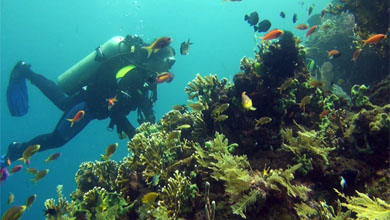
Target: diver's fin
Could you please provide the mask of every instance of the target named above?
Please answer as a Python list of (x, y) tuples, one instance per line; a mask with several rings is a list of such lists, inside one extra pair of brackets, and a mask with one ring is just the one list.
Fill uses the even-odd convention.
[(12, 70), (6, 94), (7, 98), (8, 107), (11, 115), (14, 116), (19, 117), (24, 115), (28, 112), (29, 106), (28, 94), (27, 89), (25, 76), (29, 73), (30, 69), (30, 65), (24, 62), (19, 61)]

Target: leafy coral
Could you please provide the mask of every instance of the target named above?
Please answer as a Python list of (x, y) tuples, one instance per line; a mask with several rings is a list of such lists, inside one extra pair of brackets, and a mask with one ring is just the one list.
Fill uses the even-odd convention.
[(332, 206), (326, 205), (328, 204), (324, 201), (321, 201), (318, 210), (318, 214), (321, 220), (339, 220), (350, 219), (349, 217), (351, 216), (351, 212), (350, 210), (345, 212), (342, 211), (341, 204), (340, 200), (337, 200), (337, 208), (335, 212), (335, 210)]
[(246, 218), (246, 215), (243, 213), (246, 212), (246, 208), (248, 207), (257, 201), (258, 197), (261, 195), (259, 191), (257, 190), (251, 190), (248, 195), (245, 195), (242, 197), (233, 205), (232, 206), (233, 213), (239, 215), (243, 218)]
[(347, 203), (341, 203), (341, 205), (356, 213), (356, 216), (360, 219), (376, 220), (381, 219), (390, 219), (390, 204), (387, 203), (379, 198), (374, 198), (372, 199), (366, 194), (356, 191), (357, 196), (346, 196), (335, 189), (336, 193), (340, 196), (346, 199)]
[(298, 137), (294, 137), (292, 128), (281, 129), (281, 133), (283, 138), (288, 144), (284, 143), (282, 145), (283, 149), (290, 151), (299, 157), (303, 157), (304, 153), (309, 153), (321, 156), (327, 165), (329, 163), (327, 157), (330, 151), (336, 150), (335, 148), (327, 147), (323, 139), (324, 139), (322, 135), (318, 132), (314, 130), (308, 131), (303, 127), (297, 124), (296, 124), (300, 130), (297, 133)]
[(294, 179), (294, 175), (295, 171), (299, 169), (302, 165), (303, 164), (297, 164), (285, 170), (280, 169), (276, 170), (271, 170), (270, 172), (270, 176), (266, 178), (266, 181), (271, 184), (270, 187), (271, 188), (275, 190), (280, 190), (280, 188), (284, 188), (289, 196), (293, 197), (294, 198), (301, 198), (302, 200), (307, 199), (307, 193), (310, 192), (310, 189), (303, 185), (295, 185), (290, 182)]

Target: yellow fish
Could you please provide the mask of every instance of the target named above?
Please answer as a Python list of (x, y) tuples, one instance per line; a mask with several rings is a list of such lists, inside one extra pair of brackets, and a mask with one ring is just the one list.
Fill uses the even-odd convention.
[(29, 161), (32, 155), (33, 155), (37, 152), (39, 151), (40, 147), (40, 145), (32, 145), (30, 146), (26, 149), (24, 151), (21, 158), (17, 159), (23, 161), (25, 163), (29, 163)]
[(40, 170), (36, 175), (35, 173), (35, 178), (31, 180), (35, 183), (34, 184), (38, 181), (45, 177), (49, 172), (49, 169), (44, 169), (46, 170)]
[(146, 194), (145, 194), (142, 199), (142, 203), (144, 204), (148, 204), (154, 202), (158, 196), (159, 194), (155, 192), (150, 192)]
[(118, 143), (116, 143), (108, 145), (106, 149), (105, 154), (103, 157), (104, 160), (109, 160), (111, 156), (115, 153), (118, 146)]
[(9, 204), (13, 203), (14, 199), (14, 194), (10, 192), (8, 199), (8, 204)]
[(243, 91), (241, 95), (242, 99), (242, 107), (246, 110), (252, 110), (252, 111), (256, 110), (256, 108), (252, 106), (252, 100), (247, 96), (245, 90), (244, 93)]
[(1, 219), (4, 220), (19, 220), (23, 214), (26, 210), (26, 206), (12, 206), (4, 213)]
[(26, 201), (26, 206), (27, 208), (31, 206), (34, 202), (37, 196), (36, 194), (29, 196)]
[(261, 117), (260, 119), (256, 119), (255, 122), (255, 130), (258, 130), (262, 125), (270, 123), (272, 120), (272, 118), (268, 117)]

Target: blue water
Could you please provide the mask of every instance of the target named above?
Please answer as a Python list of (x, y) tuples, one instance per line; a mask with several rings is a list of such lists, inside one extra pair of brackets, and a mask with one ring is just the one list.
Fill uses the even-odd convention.
[[(292, 31), (300, 37), (305, 33), (296, 31), (292, 22), (292, 13), (298, 13), (298, 23), (306, 23), (309, 4), (315, 4), (313, 14), (319, 13), (329, 1), (307, 1), (285, 0), (264, 1), (256, 0), (244, 0), (240, 2), (228, 2), (223, 4), (221, 0), (120, 0), (70, 0), (64, 1), (42, 0), (2, 0), (1, 5), (1, 55), (0, 59), (1, 77), (1, 116), (1, 137), (0, 141), (1, 153), (5, 153), (8, 145), (13, 141), (27, 141), (38, 135), (51, 132), (62, 114), (36, 87), (28, 83), (28, 89), (30, 100), (30, 110), (28, 114), (19, 118), (11, 117), (8, 111), (5, 96), (10, 71), (17, 61), (24, 60), (32, 64), (33, 70), (53, 80), (59, 75), (88, 54), (99, 45), (114, 36), (130, 34), (140, 34), (147, 43), (161, 36), (171, 36), (174, 40), (171, 46), (177, 50), (176, 63), (172, 70), (176, 77), (172, 83), (159, 85), (158, 100), (154, 108), (158, 119), (171, 109), (173, 105), (187, 103), (187, 97), (183, 89), (199, 72), (201, 75), (216, 74), (221, 78), (226, 76), (230, 81), (239, 70), (240, 60), (243, 56), (253, 57), (255, 44), (253, 28), (244, 21), (244, 15), (257, 10), (260, 20), (269, 19), (272, 23), (272, 27)], [(118, 140), (116, 132), (107, 132), (108, 120), (92, 122), (77, 136), (63, 147), (37, 154), (32, 159), (31, 166), (40, 169), (50, 169), (49, 174), (35, 185), (30, 181), (32, 175), (22, 172), (16, 173), (0, 186), (1, 200), (1, 215), (8, 209), (7, 199), (10, 191), (16, 196), (13, 205), (24, 205), (27, 197), (37, 193), (37, 199), (31, 208), (23, 215), (22, 219), (43, 219), (43, 202), (49, 198), (56, 198), (56, 186), (60, 184), (64, 185), (64, 194), (69, 200), (69, 194), (76, 189), (74, 178), (80, 164), (84, 161), (99, 160), (107, 145), (115, 142), (119, 142), (119, 147), (112, 159), (120, 160), (127, 155), (127, 140)], [(195, 43), (191, 46), (189, 55), (183, 57), (179, 53), (180, 43), (189, 39)], [(61, 152), (62, 156), (58, 160), (51, 163), (43, 163), (44, 159), (54, 152)], [(282, 10), (287, 14), (284, 20), (279, 15)], [(130, 118), (134, 121), (134, 112)]]

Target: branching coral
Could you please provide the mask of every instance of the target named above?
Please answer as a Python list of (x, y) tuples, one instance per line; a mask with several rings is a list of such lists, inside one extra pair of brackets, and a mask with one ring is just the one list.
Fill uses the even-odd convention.
[(50, 220), (65, 219), (66, 215), (70, 208), (69, 204), (63, 196), (62, 192), (63, 186), (58, 184), (57, 189), (57, 193), (58, 201), (57, 205), (55, 199), (47, 199), (44, 204), (45, 208), (45, 212), (46, 220)]
[(117, 174), (118, 164), (114, 161), (109, 160), (107, 161), (85, 162), (81, 164), (75, 178), (77, 186), (76, 192), (73, 192), (71, 196), (73, 200), (80, 199), (83, 195), (83, 194), (91, 189), (96, 186), (102, 187), (111, 192), (117, 190), (115, 181)]
[(373, 105), (371, 110), (362, 109), (356, 114), (352, 117), (349, 123), (349, 128), (345, 133), (345, 137), (350, 143), (354, 144), (356, 149), (360, 152), (373, 153), (373, 152), (384, 153), (388, 152), (388, 146), (390, 126), (390, 104), (389, 104), (382, 107)]
[(315, 131), (316, 130), (307, 131), (300, 125), (296, 124), (300, 130), (297, 133), (298, 136), (296, 137), (293, 136), (293, 132), (291, 128), (282, 129), (281, 132), (283, 139), (289, 144), (283, 143), (282, 145), (283, 149), (290, 151), (296, 155), (300, 158), (306, 153), (310, 153), (316, 155), (321, 156), (328, 165), (328, 161), (327, 157), (330, 151), (332, 151), (336, 148), (327, 147), (322, 137), (319, 132)]
[[(144, 130), (147, 132), (138, 132), (131, 141), (128, 146), (130, 151), (134, 153), (135, 156), (133, 160), (136, 171), (142, 172), (142, 175), (148, 185), (152, 185), (154, 178), (158, 177), (160, 180), (167, 181), (169, 172), (172, 168), (171, 166), (175, 164), (178, 154), (183, 154), (186, 150), (190, 148), (190, 144), (186, 141), (181, 141), (181, 130), (173, 130), (169, 132), (159, 129), (158, 125), (153, 125), (146, 123), (144, 123), (139, 130)], [(148, 126), (148, 129), (144, 128)]]
[(129, 206), (120, 194), (113, 192), (109, 192), (102, 188), (98, 187), (94, 187), (93, 189), (84, 194), (83, 201), (81, 201), (81, 206), (91, 214), (92, 218), (97, 220), (116, 219), (126, 214), (129, 208), (133, 206)]
[[(173, 177), (168, 178), (167, 184), (161, 189), (161, 199), (158, 203), (159, 207), (165, 207), (156, 210), (153, 214), (158, 220), (158, 215), (164, 215), (162, 216), (168, 215), (172, 219), (179, 219), (180, 214), (182, 213), (186, 203), (188, 203), (190, 199), (194, 198), (195, 194), (198, 190), (196, 184), (191, 183), (190, 178), (186, 176), (182, 173), (177, 170), (173, 173)], [(165, 213), (161, 211), (166, 210)]]
[(195, 79), (191, 82), (189, 82), (187, 87), (184, 89), (187, 94), (189, 99), (192, 100), (196, 99), (204, 106), (209, 106), (221, 99), (221, 96), (225, 95), (227, 89), (232, 86), (225, 77), (220, 82), (217, 75), (211, 75), (203, 77), (197, 74)]
[(338, 195), (346, 199), (347, 203), (341, 203), (341, 205), (356, 213), (356, 216), (360, 219), (376, 220), (381, 219), (390, 219), (390, 204), (387, 203), (379, 198), (375, 198), (371, 199), (368, 195), (364, 194), (357, 191), (356, 192), (358, 196), (354, 197), (355, 196), (346, 196), (335, 189), (334, 189)]
[(129, 202), (135, 199), (139, 193), (139, 191), (141, 187), (141, 183), (140, 178), (137, 171), (136, 170), (135, 164), (133, 162), (133, 157), (128, 156), (124, 158), (118, 169), (118, 175), (115, 182), (126, 201)]

